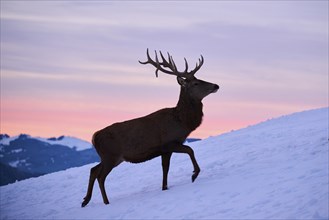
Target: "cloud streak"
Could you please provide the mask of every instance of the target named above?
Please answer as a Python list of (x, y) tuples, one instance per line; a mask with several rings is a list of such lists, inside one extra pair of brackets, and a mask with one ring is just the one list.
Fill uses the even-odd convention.
[[(172, 54), (180, 67), (184, 67), (183, 58), (187, 58), (192, 67), (202, 53), (205, 58), (205, 64), (196, 76), (218, 83), (221, 87), (220, 93), (211, 96), (205, 100), (206, 117), (203, 126), (193, 135), (205, 137), (234, 129), (272, 117), (309, 108), (321, 107), (328, 104), (328, 1), (322, 1), (250, 1), (170, 2), (64, 1), (3, 1), (1, 5), (1, 89), (2, 110), (1, 119), (3, 132), (15, 134), (19, 133), (18, 118), (24, 125), (26, 132), (30, 131), (37, 135), (47, 123), (52, 123), (56, 110), (62, 112), (55, 120), (63, 119), (63, 124), (58, 123), (47, 131), (51, 136), (63, 131), (61, 126), (66, 128), (67, 134), (78, 136), (88, 139), (92, 132), (110, 123), (144, 115), (158, 109), (176, 104), (179, 90), (174, 77), (161, 74), (159, 78), (155, 78), (153, 67), (140, 65), (137, 61), (145, 59), (146, 48), (168, 51)], [(40, 119), (38, 109), (43, 109), (42, 114), (49, 114)], [(24, 100), (29, 100), (35, 108), (29, 106)], [(18, 103), (25, 103), (22, 108), (26, 108), (27, 115)]]

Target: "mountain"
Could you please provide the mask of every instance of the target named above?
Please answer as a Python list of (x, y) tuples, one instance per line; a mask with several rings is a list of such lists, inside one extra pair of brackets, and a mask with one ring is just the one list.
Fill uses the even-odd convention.
[(189, 144), (194, 149), (197, 160), (201, 168), (201, 172), (195, 182), (191, 184), (191, 177), (193, 168), (189, 156), (182, 154), (173, 154), (168, 179), (169, 190), (161, 191), (162, 176), (161, 161), (159, 157), (141, 164), (123, 163), (114, 168), (106, 180), (106, 188), (110, 202), (109, 206), (103, 204), (98, 184), (95, 183), (93, 198), (86, 208), (81, 208), (81, 203), (87, 189), (90, 169), (95, 163), (17, 182), (12, 184), (0, 187), (1, 203), (0, 219), (328, 219), (328, 181), (328, 108), (314, 110), (297, 113), (266, 121), (259, 124)]
[(31, 137), (30, 135), (22, 134), (18, 136), (10, 137), (9, 135), (5, 134), (0, 134), (0, 143), (3, 145), (9, 145), (11, 141), (18, 139), (25, 139), (29, 138), (30, 139), (34, 139), (47, 143), (51, 145), (62, 145), (76, 150), (79, 151), (88, 149), (92, 147), (91, 143), (74, 137), (66, 136), (63, 135), (56, 138), (56, 137), (47, 138), (37, 137)]
[(190, 143), (202, 140), (198, 138), (187, 138), (186, 141), (186, 143)]
[(7, 165), (0, 163), (0, 175), (1, 179), (0, 184), (3, 185), (4, 185), (25, 179), (33, 177), (41, 176), (42, 174), (35, 173), (29, 172), (25, 172)]
[[(4, 185), (32, 177), (35, 177), (54, 172), (84, 165), (94, 162), (99, 161), (99, 158), (91, 143), (74, 137), (67, 136), (53, 137), (49, 138), (35, 137), (26, 134), (22, 134), (18, 136), (11, 137), (6, 134), (0, 134), (0, 156), (1, 174), (0, 185)], [(189, 138), (185, 141), (188, 143), (199, 141), (201, 139)]]
[(34, 137), (24, 134), (14, 137), (10, 137), (4, 134), (5, 135), (0, 135), (0, 163), (2, 164), (1, 169), (1, 178), (0, 185), (3, 185), (27, 178), (41, 175), (84, 165), (94, 162), (99, 161), (99, 158), (95, 150), (90, 143), (76, 138), (63, 136), (56, 138), (45, 139), (45, 138)]

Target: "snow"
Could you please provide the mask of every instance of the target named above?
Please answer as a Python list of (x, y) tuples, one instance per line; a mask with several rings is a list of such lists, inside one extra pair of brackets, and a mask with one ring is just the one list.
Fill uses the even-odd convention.
[[(28, 135), (26, 135), (26, 137), (36, 139), (43, 142), (47, 143), (51, 145), (63, 145), (69, 147), (73, 149), (74, 148), (78, 151), (89, 149), (93, 147), (90, 142), (73, 137), (69, 136), (62, 136), (59, 138), (53, 138), (57, 140), (52, 140), (48, 138), (40, 137), (32, 137)], [(5, 145), (9, 145), (11, 141), (13, 141), (20, 137), (18, 136), (12, 136), (14, 137), (4, 138), (1, 140), (0, 141), (1, 144)]]
[(65, 136), (62, 138), (59, 139), (61, 140), (50, 140), (46, 138), (42, 138), (38, 137), (37, 139), (44, 142), (48, 143), (52, 145), (56, 145), (55, 144), (67, 146), (71, 148), (75, 148), (78, 151), (85, 150), (93, 147), (90, 142), (85, 141), (74, 137), (69, 136)]
[(22, 159), (24, 160), (17, 160), (9, 162), (9, 166), (16, 168), (20, 166), (18, 165), (23, 165), (27, 166), (30, 164), (28, 163), (27, 163), (26, 159)]
[(19, 153), (23, 151), (23, 149), (21, 148), (19, 149), (11, 150), (12, 153)]
[(110, 202), (109, 206), (103, 204), (97, 182), (95, 184), (92, 201), (84, 208), (79, 207), (86, 192), (90, 168), (96, 165), (96, 163), (14, 183), (9, 185), (0, 187), (1, 203), (0, 219), (328, 219), (328, 108), (322, 108), (293, 114), (264, 122), (256, 125), (190, 144), (194, 150), (202, 172), (193, 184), (191, 178), (193, 168), (188, 156), (181, 154), (173, 154), (168, 180), (169, 191), (161, 191), (162, 176), (161, 163), (160, 157), (140, 164), (123, 163), (112, 171), (106, 181), (107, 192)]
[(15, 161), (9, 162), (9, 165), (12, 167), (16, 167), (16, 168), (19, 166), (17, 165), (21, 163), (21, 161), (17, 160)]
[(19, 136), (14, 136), (12, 137), (4, 138), (0, 140), (0, 143), (4, 145), (9, 145), (10, 142), (17, 139)]

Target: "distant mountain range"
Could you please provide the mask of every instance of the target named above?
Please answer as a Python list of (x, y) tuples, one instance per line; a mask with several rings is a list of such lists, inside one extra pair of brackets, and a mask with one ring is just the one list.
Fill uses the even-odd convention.
[[(77, 167), (99, 161), (99, 158), (93, 146), (88, 142), (74, 137), (64, 136), (48, 138), (32, 137), (26, 134), (22, 134), (18, 136), (11, 137), (6, 134), (0, 134), (0, 186), (15, 182), (21, 180), (67, 169), (73, 167)], [(188, 143), (200, 140), (195, 138), (190, 138), (186, 140)]]
[(5, 134), (0, 134), (0, 160), (1, 176), (0, 185), (3, 185), (27, 178), (34, 177), (58, 171), (67, 169), (72, 167), (76, 167), (99, 161), (99, 158), (95, 150), (90, 143), (76, 138), (64, 136), (56, 138), (49, 138), (49, 139), (34, 137), (24, 134), (18, 135), (20, 136), (10, 137)]

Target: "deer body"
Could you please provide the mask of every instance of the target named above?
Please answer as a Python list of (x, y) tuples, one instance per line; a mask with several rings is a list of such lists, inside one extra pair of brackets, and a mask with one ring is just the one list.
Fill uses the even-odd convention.
[[(177, 75), (177, 80), (181, 87), (180, 97), (176, 107), (162, 109), (143, 117), (134, 119), (127, 121), (113, 124), (95, 133), (92, 141), (95, 148), (101, 159), (101, 163), (91, 169), (87, 194), (82, 204), (82, 207), (86, 206), (91, 199), (93, 186), (96, 179), (98, 180), (102, 195), (105, 204), (109, 203), (105, 190), (104, 183), (106, 177), (112, 169), (124, 161), (135, 163), (143, 162), (159, 156), (163, 157), (162, 158), (163, 178), (162, 189), (167, 190), (167, 177), (172, 153), (185, 153), (190, 156), (194, 169), (194, 173), (192, 176), (192, 182), (196, 179), (200, 171), (199, 167), (194, 156), (194, 152), (190, 147), (183, 144), (188, 135), (201, 124), (203, 115), (202, 108), (202, 99), (209, 94), (217, 91), (219, 87), (215, 84), (210, 83), (197, 79), (192, 74), (180, 76), (181, 72), (167, 73)], [(148, 61), (141, 64), (151, 63), (164, 73), (164, 69), (160, 68), (160, 65), (175, 70), (174, 64), (170, 65), (173, 60), (169, 56), (169, 63), (165, 61), (160, 51), (163, 62), (160, 64), (156, 56), (157, 63), (151, 60), (147, 51)], [(201, 67), (196, 66), (195, 72)], [(203, 58), (199, 65), (202, 66)], [(186, 68), (184, 73), (188, 72)]]
[[(143, 162), (161, 155), (171, 143), (178, 143), (182, 144), (191, 132), (201, 124), (203, 114), (202, 111), (202, 103), (200, 103), (192, 109), (186, 106), (178, 106), (174, 108), (165, 108), (143, 117), (111, 125), (95, 133), (93, 143), (97, 151), (106, 157), (109, 154), (102, 154), (103, 151), (111, 151), (111, 155), (120, 155), (122, 160), (125, 161), (135, 163)], [(182, 111), (179, 109), (188, 109), (191, 111)], [(169, 126), (171, 129), (167, 130)], [(182, 114), (179, 112), (185, 112)]]

